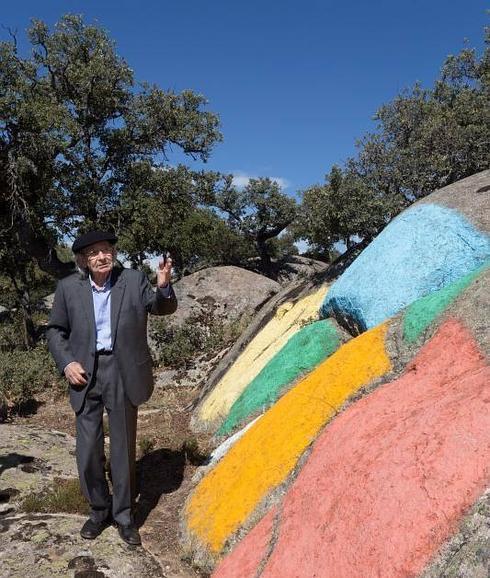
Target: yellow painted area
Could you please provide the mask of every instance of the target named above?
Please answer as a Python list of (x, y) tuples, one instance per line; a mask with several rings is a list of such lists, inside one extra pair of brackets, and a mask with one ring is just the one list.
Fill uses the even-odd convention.
[(313, 318), (318, 318), (318, 310), (325, 297), (329, 285), (323, 285), (315, 292), (294, 303), (288, 302), (278, 308), (275, 315), (269, 322), (253, 339), (205, 400), (197, 412), (198, 419), (205, 422), (222, 421), (227, 415), (231, 407), (248, 385), (272, 358), (301, 327), (303, 322)]
[(301, 381), (285, 395), (249, 429), (216, 466), (200, 482), (185, 508), (189, 530), (194, 534), (216, 554), (221, 550), (227, 538), (243, 524), (272, 489), (282, 483), (294, 468), (299, 458), (321, 429), (350, 395), (366, 384), (390, 370), (391, 364), (384, 345), (387, 327), (386, 322), (348, 342)]

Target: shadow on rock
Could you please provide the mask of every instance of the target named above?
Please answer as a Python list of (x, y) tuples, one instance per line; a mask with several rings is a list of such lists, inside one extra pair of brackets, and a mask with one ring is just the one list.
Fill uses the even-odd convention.
[(35, 459), (33, 456), (29, 456), (15, 453), (8, 453), (10, 454), (0, 456), (0, 475), (6, 470), (12, 468), (16, 468), (20, 465), (31, 464), (33, 463)]
[(158, 449), (142, 457), (136, 464), (139, 499), (137, 504), (135, 521), (138, 526), (142, 526), (150, 513), (156, 506), (161, 495), (171, 493), (177, 490), (183, 482), (186, 459), (184, 450), (177, 451), (166, 449)]

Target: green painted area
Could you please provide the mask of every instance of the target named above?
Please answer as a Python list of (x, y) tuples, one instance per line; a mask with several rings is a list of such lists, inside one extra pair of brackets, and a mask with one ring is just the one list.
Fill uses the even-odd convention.
[(469, 286), (483, 271), (489, 267), (488, 263), (483, 266), (468, 274), (440, 290), (430, 294), (416, 301), (407, 308), (403, 322), (403, 335), (406, 342), (411, 343), (415, 342), (423, 332), (433, 321), (440, 314), (455, 300), (457, 296)]
[(326, 319), (307, 325), (289, 339), (285, 345), (250, 383), (233, 405), (225, 421), (218, 431), (218, 435), (227, 435), (239, 424), (258, 409), (264, 409), (270, 407), (278, 398), (285, 387), (303, 374), (310, 372), (318, 364), (337, 350), (340, 345), (340, 340), (332, 320)]

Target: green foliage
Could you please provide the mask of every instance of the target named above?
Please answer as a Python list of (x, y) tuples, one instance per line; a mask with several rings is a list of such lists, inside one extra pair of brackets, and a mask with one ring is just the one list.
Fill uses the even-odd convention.
[(57, 513), (64, 512), (72, 514), (81, 514), (85, 515), (89, 513), (89, 506), (81, 491), (78, 479), (55, 478), (53, 484), (44, 491), (30, 494), (24, 498), (20, 505), (20, 510), (27, 513)]
[(139, 453), (140, 457), (146, 456), (147, 455), (153, 451), (155, 447), (155, 440), (144, 436), (139, 440), (138, 445)]
[(303, 192), (302, 210), (295, 226), (297, 237), (306, 239), (314, 252), (331, 252), (334, 244), (341, 241), (349, 248), (353, 241), (353, 237), (372, 238), (382, 229), (397, 211), (390, 198), (369, 188), (364, 181), (353, 172), (348, 169), (344, 171), (338, 167), (334, 166), (329, 174), (324, 185), (313, 186)]
[(368, 135), (360, 141), (358, 158), (352, 161), (352, 167), (371, 189), (379, 191), (394, 198), (402, 207), (442, 187), (487, 168), (490, 160), (488, 141), (490, 118), (488, 114), (488, 91), (490, 87), (490, 56), (487, 31), (487, 47), (480, 60), (474, 50), (464, 49), (457, 55), (449, 56), (443, 65), (440, 76), (431, 89), (424, 89), (419, 85), (398, 95), (393, 101), (381, 107), (374, 118), (379, 122), (377, 132)]
[(358, 155), (348, 160), (343, 168), (333, 167), (324, 184), (313, 186), (304, 191), (300, 214), (293, 228), (297, 239), (306, 239), (315, 253), (328, 255), (336, 242), (341, 241), (348, 247), (359, 241), (372, 239), (397, 214), (412, 202), (442, 187), (487, 168), (490, 163), (488, 140), (490, 117), (488, 113), (488, 92), (490, 85), (490, 55), (487, 30), (487, 46), (480, 60), (474, 50), (465, 49), (455, 56), (449, 56), (443, 65), (440, 76), (431, 89), (424, 89), (419, 85), (398, 95), (393, 101), (380, 107), (375, 117), (378, 123), (376, 132), (367, 135), (358, 142)]
[(170, 324), (159, 318), (152, 319), (150, 327), (150, 336), (156, 346), (158, 363), (166, 367), (178, 369), (187, 369), (192, 366), (197, 357), (214, 355), (237, 339), (250, 320), (246, 312), (239, 320), (227, 322), (211, 308), (192, 314), (180, 325)]
[(181, 451), (185, 456), (187, 462), (193, 465), (197, 465), (198, 466), (203, 465), (209, 462), (210, 454), (207, 448), (201, 448), (198, 440), (194, 435), (184, 440), (181, 447)]
[(286, 228), (281, 234), (267, 241), (268, 251), (271, 257), (279, 261), (290, 256), (299, 254), (298, 249), (294, 243), (295, 241), (294, 231), (290, 228)]
[[(159, 87), (135, 81), (133, 72), (118, 54), (106, 31), (96, 26), (86, 25), (80, 16), (65, 15), (52, 31), (41, 21), (35, 19), (28, 32), (33, 52), (26, 58), (21, 57), (16, 39), (0, 43), (0, 273), (9, 278), (14, 286), (17, 306), (23, 309), (26, 326), (26, 346), (33, 346), (35, 339), (32, 318), (31, 273), (33, 263), (53, 275), (60, 276), (71, 270), (71, 264), (59, 260), (54, 249), (57, 239), (97, 225), (111, 227), (118, 233), (135, 230), (134, 235), (121, 236), (132, 261), (142, 262), (144, 251), (160, 248), (157, 242), (166, 224), (183, 220), (198, 201), (208, 199), (219, 177), (215, 174), (195, 173), (186, 168), (168, 166), (168, 156), (174, 146), (193, 158), (207, 159), (214, 144), (221, 140), (218, 116), (204, 109), (206, 102), (203, 96), (188, 90), (178, 94), (163, 91)], [(148, 229), (152, 234), (153, 244), (146, 245), (147, 236), (137, 233)]]
[(254, 243), (256, 249), (261, 259), (263, 270), (267, 273), (271, 267), (271, 258), (273, 251), (273, 246), (269, 241), (275, 238), (291, 224), (295, 218), (297, 213), (296, 201), (281, 191), (279, 185), (274, 181), (268, 178), (249, 179), (251, 181), (241, 190), (231, 186), (225, 187), (216, 195), (214, 204), (222, 211), (228, 215), (228, 221), (233, 228)]
[(64, 387), (64, 381), (59, 375), (49, 353), (44, 345), (40, 345), (35, 348), (28, 350), (22, 350), (0, 351), (0, 404), (10, 412), (19, 412), (23, 406), (34, 399), (36, 394), (47, 388), (53, 388), (60, 389)]
[(253, 244), (238, 231), (234, 230), (221, 218), (209, 209), (197, 208), (190, 213), (174, 236), (174, 242), (182, 262), (183, 272), (187, 273), (206, 266), (225, 265), (238, 265), (245, 264), (248, 259), (255, 255)]

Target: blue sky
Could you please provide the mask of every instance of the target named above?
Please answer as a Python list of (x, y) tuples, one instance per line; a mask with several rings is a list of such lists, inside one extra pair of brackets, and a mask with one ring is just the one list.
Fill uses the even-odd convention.
[(480, 0), (382, 0), (341, 2), (337, 0), (252, 0), (238, 2), (231, 0), (143, 1), (81, 0), (23, 0), (15, 2), (4, 2), (0, 14), (0, 24), (17, 30), (21, 46), (26, 46), (24, 32), (32, 17), (43, 19), (51, 25), (65, 12), (82, 13), (87, 22), (97, 22), (109, 31), (120, 53), (134, 70), (136, 78), (176, 91), (191, 89), (206, 96), (209, 109), (221, 115), (224, 142), (216, 146), (208, 163), (193, 166), (234, 173), (242, 183), (249, 176), (268, 176), (278, 178), (290, 194), (322, 180), (334, 163), (340, 164), (355, 153), (355, 140), (374, 127), (372, 117), (378, 107), (418, 80), (428, 87), (435, 80), (446, 55), (460, 51), (465, 42), (481, 51), (483, 47), (483, 27), (488, 23), (487, 4)]

